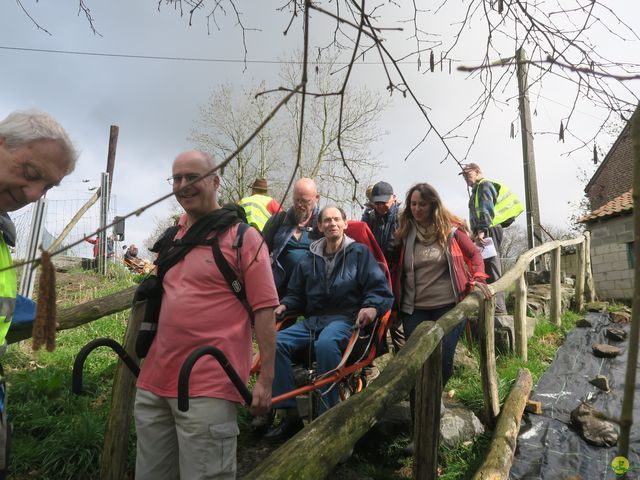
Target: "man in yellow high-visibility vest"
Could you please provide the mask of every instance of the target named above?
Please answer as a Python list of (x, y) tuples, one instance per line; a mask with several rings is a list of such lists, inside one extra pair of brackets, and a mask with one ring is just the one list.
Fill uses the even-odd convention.
[[(23, 112), (13, 112), (0, 122), (0, 358), (6, 350), (5, 338), (10, 326), (16, 302), (17, 284), (9, 247), (15, 246), (16, 230), (7, 212), (14, 211), (40, 199), (50, 188), (58, 185), (64, 177), (73, 171), (78, 156), (65, 130), (49, 115), (42, 112), (32, 110)], [(10, 430), (8, 426), (6, 412), (6, 392), (4, 375), (0, 364), (0, 480), (7, 477), (7, 460)]]
[(262, 231), (268, 219), (280, 210), (280, 204), (274, 199), (267, 195), (268, 189), (268, 185), (266, 179), (258, 178), (250, 187), (252, 190), (252, 195), (241, 199), (238, 203), (245, 211), (247, 218), (247, 223)]
[[(499, 249), (503, 238), (503, 227), (511, 224), (524, 208), (512, 192), (504, 184), (491, 180), (485, 179), (479, 166), (474, 163), (464, 164), (462, 174), (468, 186), (472, 188), (469, 204), (469, 214), (470, 226), (473, 237), (480, 248), (486, 246), (490, 237), (492, 239), (496, 252), (495, 256), (484, 259), (485, 271), (489, 276), (487, 283), (493, 283), (501, 277), (501, 265)], [(501, 292), (496, 295), (496, 314), (507, 314), (503, 293)]]

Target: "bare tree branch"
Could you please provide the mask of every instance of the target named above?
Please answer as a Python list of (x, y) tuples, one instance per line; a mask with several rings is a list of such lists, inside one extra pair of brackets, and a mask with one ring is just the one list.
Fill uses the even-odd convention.
[(16, 0), (17, 4), (18, 4), (25, 14), (32, 22), (38, 30), (42, 30), (43, 31), (49, 35), (51, 35), (51, 33), (46, 29), (41, 26), (31, 15), (26, 9), (23, 4), (21, 0)]

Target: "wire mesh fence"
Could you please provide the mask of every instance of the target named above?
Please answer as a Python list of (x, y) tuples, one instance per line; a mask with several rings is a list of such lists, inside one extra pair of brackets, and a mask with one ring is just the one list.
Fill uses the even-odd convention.
[[(86, 191), (69, 189), (56, 192), (56, 198), (47, 199), (47, 206), (44, 223), (44, 231), (42, 241), (42, 248), (47, 249), (60, 234), (76, 213), (89, 199), (93, 195), (93, 191)], [(16, 227), (17, 238), (14, 253), (14, 259), (21, 260), (26, 257), (33, 214), (34, 205), (31, 204), (15, 212), (11, 212), (10, 216)], [(80, 240), (84, 237), (93, 233), (100, 227), (100, 206), (97, 202), (84, 214), (65, 239), (59, 248), (63, 248)], [(88, 242), (83, 242), (66, 251), (64, 255), (85, 258), (93, 258), (94, 245)], [(117, 207), (117, 198), (112, 195), (107, 218), (111, 219), (116, 215)], [(117, 241), (114, 250), (116, 255), (120, 254)]]

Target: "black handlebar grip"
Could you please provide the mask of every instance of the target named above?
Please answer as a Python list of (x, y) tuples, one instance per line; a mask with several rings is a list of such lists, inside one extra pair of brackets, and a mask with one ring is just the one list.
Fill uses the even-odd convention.
[(73, 365), (72, 378), (72, 391), (74, 394), (81, 395), (83, 391), (82, 382), (83, 384), (83, 368), (87, 357), (92, 351), (101, 346), (107, 346), (117, 353), (120, 358), (136, 377), (139, 375), (139, 367), (133, 359), (131, 358), (120, 344), (114, 340), (109, 338), (98, 338), (86, 344), (77, 355)]
[(196, 349), (185, 359), (180, 371), (178, 381), (178, 409), (184, 412), (189, 410), (189, 378), (192, 370), (196, 362), (204, 355), (210, 355), (216, 358), (225, 372), (244, 400), (247, 405), (251, 405), (253, 396), (221, 350), (213, 346), (204, 346)]

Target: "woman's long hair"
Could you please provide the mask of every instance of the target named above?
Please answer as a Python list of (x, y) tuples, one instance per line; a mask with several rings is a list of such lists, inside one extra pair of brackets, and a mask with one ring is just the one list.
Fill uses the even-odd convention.
[(411, 197), (415, 191), (420, 192), (421, 198), (431, 206), (431, 210), (427, 219), (427, 224), (435, 228), (437, 242), (444, 248), (447, 246), (447, 238), (453, 226), (469, 231), (468, 230), (465, 220), (451, 213), (443, 204), (438, 192), (429, 183), (418, 183), (410, 188), (407, 193), (404, 205), (404, 209), (399, 217), (399, 225), (395, 235), (398, 242), (406, 239), (411, 227), (411, 222), (414, 218), (411, 209)]

